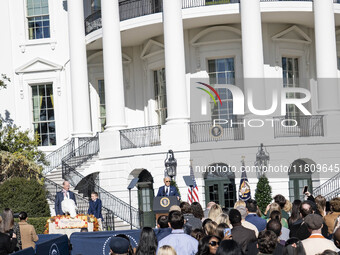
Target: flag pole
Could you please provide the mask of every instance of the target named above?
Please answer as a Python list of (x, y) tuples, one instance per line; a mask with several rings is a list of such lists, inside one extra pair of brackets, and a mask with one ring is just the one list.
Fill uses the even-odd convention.
[[(191, 188), (191, 205), (193, 202), (193, 186), (189, 187)], [(194, 160), (190, 159), (190, 167), (192, 170), (192, 161)]]

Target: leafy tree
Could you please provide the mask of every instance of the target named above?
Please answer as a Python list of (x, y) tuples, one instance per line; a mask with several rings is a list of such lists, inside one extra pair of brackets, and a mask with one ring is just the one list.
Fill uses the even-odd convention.
[(1, 74), (0, 83), (0, 89), (3, 88), (7, 88), (7, 82), (10, 82), (10, 78), (8, 78), (5, 74)]
[(268, 178), (264, 175), (262, 175), (259, 179), (257, 185), (255, 193), (255, 199), (261, 211), (264, 212), (267, 206), (271, 201), (272, 199), (272, 194), (271, 196), (272, 190), (272, 189), (270, 185), (269, 184)]
[(16, 177), (8, 180), (3, 183), (0, 187), (0, 212), (5, 208), (11, 208), (13, 212), (18, 213), (21, 211), (24, 211), (28, 213), (29, 217), (46, 217), (50, 216), (50, 212), (48, 203), (46, 197), (46, 192), (43, 185), (39, 181), (35, 179), (28, 179)]
[(170, 185), (175, 187), (179, 195), (181, 196), (178, 186), (175, 180), (171, 180)]
[(29, 179), (40, 179), (39, 174), (41, 173), (42, 167), (38, 165), (34, 162), (28, 159), (24, 155), (17, 153), (15, 154), (3, 151), (0, 151), (0, 183), (1, 183), (14, 177), (21, 177)]
[(6, 151), (15, 154), (19, 154), (25, 156), (29, 160), (37, 162), (41, 164), (47, 164), (44, 153), (38, 149), (39, 143), (39, 139), (37, 135), (32, 138), (29, 130), (22, 131), (16, 126), (12, 124), (7, 123), (0, 119), (0, 151)]

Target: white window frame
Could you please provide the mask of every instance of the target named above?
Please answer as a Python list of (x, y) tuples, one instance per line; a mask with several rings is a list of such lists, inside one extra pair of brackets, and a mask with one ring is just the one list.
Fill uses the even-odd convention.
[(54, 104), (53, 108), (54, 112), (55, 131), (56, 141), (56, 145), (42, 146), (39, 145), (40, 148), (45, 148), (42, 150), (49, 150), (49, 148), (53, 148), (58, 145), (60, 141), (59, 141), (58, 137), (59, 137), (58, 133), (59, 128), (58, 123), (59, 123), (58, 118), (58, 109), (57, 111), (58, 104), (58, 100), (56, 84), (57, 84), (55, 80), (53, 79), (43, 79), (41, 80), (31, 80), (27, 81), (27, 85), (29, 90), (28, 93), (29, 99), (28, 97), (29, 107), (29, 113), (30, 118), (29, 119), (32, 132), (35, 136), (34, 129), (33, 106), (32, 98), (33, 99), (32, 87), (35, 86), (50, 84), (52, 85)]

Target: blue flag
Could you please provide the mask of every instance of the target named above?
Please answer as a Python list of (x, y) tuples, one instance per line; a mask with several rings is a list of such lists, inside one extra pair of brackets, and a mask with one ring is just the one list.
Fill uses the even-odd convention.
[(245, 163), (243, 158), (242, 161), (242, 171), (240, 183), (239, 192), (239, 200), (246, 201), (250, 199), (251, 197), (251, 193), (250, 186), (248, 181), (246, 172), (245, 167)]

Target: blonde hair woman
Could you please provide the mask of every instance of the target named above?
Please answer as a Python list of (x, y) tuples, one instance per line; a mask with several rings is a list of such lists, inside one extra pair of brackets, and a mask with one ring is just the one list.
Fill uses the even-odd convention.
[(238, 206), (242, 206), (246, 208), (246, 203), (244, 201), (240, 200), (239, 200), (234, 204), (234, 208), (235, 210)]
[(161, 247), (158, 250), (158, 251), (157, 255), (177, 255), (177, 254), (174, 248), (168, 245), (165, 245)]
[(222, 209), (220, 205), (216, 204), (214, 204), (210, 209), (208, 216), (208, 218), (209, 218), (214, 221), (216, 222), (217, 217), (221, 214), (222, 214)]
[(285, 206), (283, 208), (284, 212), (285, 211), (290, 215), (292, 208), (292, 203), (288, 200), (286, 200)]
[(216, 218), (216, 222), (218, 225), (222, 223), (225, 223), (229, 226), (231, 226), (228, 214), (222, 213)]

